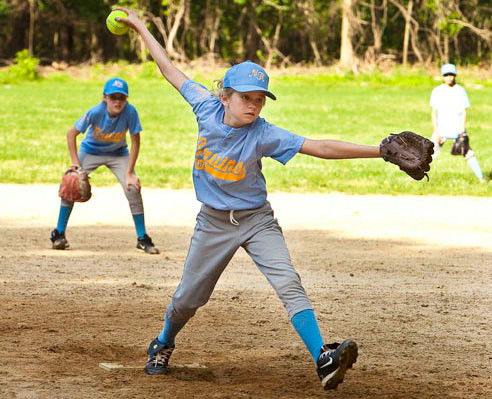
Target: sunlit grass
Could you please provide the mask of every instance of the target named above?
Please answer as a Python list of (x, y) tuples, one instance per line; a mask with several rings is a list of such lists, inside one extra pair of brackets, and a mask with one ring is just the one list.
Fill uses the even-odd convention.
[[(430, 119), (429, 98), (432, 88), (439, 83), (425, 74), (393, 76), (375, 75), (343, 77), (324, 75), (283, 76), (272, 73), (271, 90), (278, 96), (278, 101), (268, 101), (262, 114), (269, 122), (301, 135), (316, 139), (335, 139), (376, 146), (387, 134), (410, 129), (429, 138), (432, 132)], [(0, 86), (0, 100), (4, 106), (0, 117), (0, 183), (57, 183), (70, 162), (66, 145), (65, 133), (84, 112), (101, 100), (102, 85), (107, 77), (102, 69), (95, 78), (76, 80), (63, 74), (38, 81)], [(439, 158), (433, 163), (429, 182), (414, 182), (396, 167), (379, 159), (326, 161), (297, 154), (285, 167), (269, 158), (263, 163), (269, 190), (304, 192), (338, 192), (364, 194), (387, 194), (490, 195), (491, 189), (486, 185), (480, 185), (463, 158), (450, 156), (450, 143), (446, 143)], [(138, 108), (143, 128), (140, 156), (137, 165), (137, 172), (145, 187), (192, 188), (191, 173), (197, 133), (196, 121), (189, 105), (165, 80), (156, 78), (136, 78), (128, 73), (130, 88), (130, 102)], [(466, 85), (472, 105), (469, 114), (468, 128), (472, 146), (476, 153), (485, 175), (490, 177), (492, 168), (492, 106), (490, 102), (492, 86)], [(93, 173), (92, 183), (98, 185), (115, 184), (115, 178), (107, 169), (102, 168)], [(200, 81), (210, 88), (214, 78), (221, 78), (222, 70), (215, 76), (198, 71), (192, 77), (208, 78)]]

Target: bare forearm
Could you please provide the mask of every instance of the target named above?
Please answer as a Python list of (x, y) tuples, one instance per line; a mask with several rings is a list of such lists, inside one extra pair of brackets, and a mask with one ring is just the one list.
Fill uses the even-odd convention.
[(325, 159), (341, 159), (364, 158), (376, 158), (380, 157), (379, 146), (368, 146), (333, 140), (314, 140), (306, 139), (299, 152), (303, 154)]
[(71, 164), (80, 166), (80, 160), (79, 162), (77, 147), (76, 138), (79, 133), (73, 126), (66, 134), (67, 144), (68, 149), (71, 160)]
[(134, 171), (135, 166), (138, 158), (140, 146), (140, 140), (132, 136), (132, 143), (130, 151), (129, 161), (126, 173), (131, 175)]
[(432, 109), (431, 112), (431, 118), (434, 132), (438, 132), (437, 125), (437, 111), (434, 109)]
[(165, 50), (150, 32), (145, 25), (132, 10), (122, 7), (116, 7), (115, 9), (121, 10), (128, 14), (128, 18), (121, 18), (119, 21), (126, 23), (138, 33), (140, 34), (151, 55), (158, 66), (163, 76), (179, 91), (182, 85), (188, 78), (178, 69), (173, 64)]

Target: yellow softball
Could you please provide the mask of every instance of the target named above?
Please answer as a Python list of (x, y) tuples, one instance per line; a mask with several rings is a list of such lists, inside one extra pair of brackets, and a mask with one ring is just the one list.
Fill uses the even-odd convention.
[(110, 32), (116, 35), (123, 35), (128, 32), (129, 28), (127, 24), (120, 22), (116, 21), (116, 18), (126, 18), (129, 16), (125, 12), (118, 10), (114, 10), (107, 16), (106, 23), (107, 27)]

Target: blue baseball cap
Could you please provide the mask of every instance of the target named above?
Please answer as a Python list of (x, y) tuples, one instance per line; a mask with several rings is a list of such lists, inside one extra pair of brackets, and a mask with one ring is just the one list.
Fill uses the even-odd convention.
[(128, 85), (126, 81), (120, 78), (111, 78), (105, 83), (103, 93), (106, 95), (108, 95), (116, 93), (120, 93), (125, 95), (128, 97), (129, 90), (128, 89)]
[(447, 74), (451, 74), (456, 75), (456, 66), (453, 64), (447, 63), (449, 64), (446, 64), (442, 65), (441, 69), (441, 73), (443, 76)]
[(266, 96), (276, 101), (276, 96), (268, 90), (269, 77), (265, 70), (259, 65), (248, 60), (239, 64), (237, 64), (227, 70), (224, 79), (223, 88), (231, 88), (239, 92), (243, 92), (260, 91), (265, 92)]

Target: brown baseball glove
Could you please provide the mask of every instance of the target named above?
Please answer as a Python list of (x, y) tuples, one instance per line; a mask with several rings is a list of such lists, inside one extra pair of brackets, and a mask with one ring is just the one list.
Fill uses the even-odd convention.
[(459, 155), (466, 156), (470, 148), (469, 143), (469, 137), (466, 132), (461, 132), (458, 137), (453, 143), (451, 150), (451, 154), (454, 155)]
[(380, 147), (380, 155), (386, 161), (398, 165), (400, 169), (416, 180), (421, 180), (424, 176), (429, 179), (427, 173), (430, 169), (430, 165), (434, 151), (434, 143), (428, 139), (421, 136), (413, 132), (407, 131), (396, 134), (392, 134), (388, 137), (382, 140)]
[(59, 196), (64, 199), (71, 202), (87, 202), (91, 197), (91, 187), (87, 173), (79, 166), (71, 166), (65, 173), (62, 178), (59, 190)]

